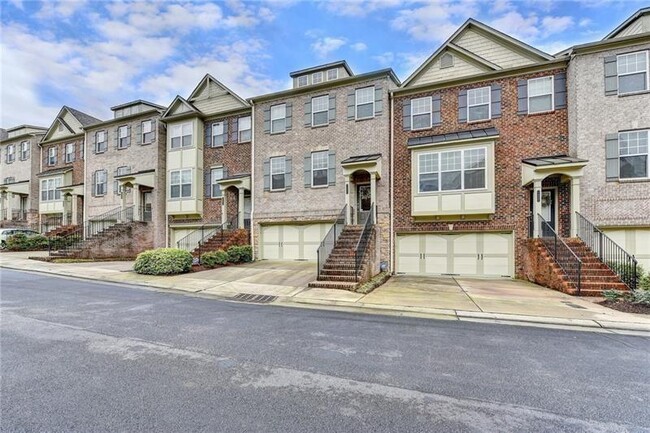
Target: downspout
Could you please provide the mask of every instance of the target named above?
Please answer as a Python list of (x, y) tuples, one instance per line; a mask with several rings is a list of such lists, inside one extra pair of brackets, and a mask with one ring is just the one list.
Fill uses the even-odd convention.
[(390, 119), (389, 123), (390, 127), (389, 131), (390, 143), (389, 157), (390, 161), (390, 171), (389, 175), (390, 179), (390, 203), (389, 234), (389, 249), (390, 273), (394, 275), (394, 195), (394, 135), (393, 133), (394, 121), (393, 117), (394, 113), (394, 104), (392, 91), (389, 91)]
[[(83, 210), (82, 208), (83, 216), (81, 221), (83, 232), (83, 239), (87, 238), (86, 237), (86, 226), (85, 221), (88, 217), (87, 210), (87, 197), (86, 193), (87, 175), (87, 161), (88, 155), (86, 147), (86, 141), (87, 143), (86, 137), (88, 132), (84, 130), (84, 135), (82, 144), (83, 148), (84, 161), (83, 168), (84, 193), (83, 202)], [(108, 181), (107, 183), (107, 190), (108, 188)]]
[(251, 197), (250, 234), (252, 257), (256, 258), (256, 245), (254, 241), (255, 226), (254, 222), (255, 204), (255, 167), (255, 162), (254, 158), (255, 152), (255, 107), (253, 101), (250, 99), (251, 107), (251, 151), (250, 155), (251, 159), (251, 170), (250, 168), (251, 176), (251, 189), (250, 193)]

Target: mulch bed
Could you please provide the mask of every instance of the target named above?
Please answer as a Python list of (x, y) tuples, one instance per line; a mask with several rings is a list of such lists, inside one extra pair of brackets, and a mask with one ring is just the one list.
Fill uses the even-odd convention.
[(626, 301), (612, 301), (606, 300), (599, 303), (601, 305), (620, 311), (629, 313), (642, 314), (650, 315), (650, 306), (647, 306), (639, 304), (634, 304), (630, 302)]

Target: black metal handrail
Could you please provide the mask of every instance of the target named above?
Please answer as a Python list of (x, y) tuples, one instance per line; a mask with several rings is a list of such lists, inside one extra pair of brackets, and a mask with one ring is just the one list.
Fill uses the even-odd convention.
[(556, 262), (562, 269), (569, 279), (571, 283), (573, 283), (577, 290), (577, 294), (580, 295), (581, 285), (582, 261), (558, 235), (553, 228), (542, 216), (538, 214), (540, 233), (540, 238), (544, 243), (547, 249)]
[(366, 215), (365, 220), (363, 223), (363, 229), (360, 236), (359, 240), (355, 248), (355, 270), (356, 280), (359, 281), (360, 277), (359, 272), (361, 268), (366, 251), (369, 243), (371, 231), (374, 224), (375, 204), (372, 202), (370, 212)]
[(577, 235), (603, 263), (607, 265), (627, 285), (630, 290), (636, 290), (638, 286), (638, 271), (637, 267), (638, 263), (634, 256), (628, 253), (621, 247), (599, 229), (585, 217), (576, 211), (577, 223)]
[(63, 214), (56, 216), (44, 216), (40, 224), (40, 232), (44, 234), (63, 225)]
[(337, 217), (335, 221), (321, 242), (319, 247), (317, 250), (317, 256), (318, 276), (321, 273), (326, 261), (334, 247), (345, 225), (346, 219), (347, 205), (345, 205)]
[(202, 246), (210, 239), (218, 233), (224, 234), (225, 231), (237, 229), (239, 226), (239, 213), (237, 213), (227, 221), (221, 224), (209, 223), (204, 224), (184, 237), (177, 241), (177, 248), (192, 252), (197, 251), (199, 262), (203, 251)]

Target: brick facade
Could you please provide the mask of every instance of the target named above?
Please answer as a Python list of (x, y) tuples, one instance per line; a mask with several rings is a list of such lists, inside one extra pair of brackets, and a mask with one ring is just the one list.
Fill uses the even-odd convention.
[[(78, 135), (73, 137), (69, 137), (59, 140), (42, 144), (40, 151), (40, 156), (42, 160), (41, 172), (46, 172), (52, 170), (64, 168), (72, 168), (72, 185), (76, 185), (84, 183), (84, 152), (83, 148), (84, 144), (84, 135)], [(65, 145), (73, 142), (75, 147), (74, 158), (74, 162), (65, 162)], [(57, 156), (56, 163), (52, 165), (48, 164), (49, 149), (55, 147), (57, 150)]]

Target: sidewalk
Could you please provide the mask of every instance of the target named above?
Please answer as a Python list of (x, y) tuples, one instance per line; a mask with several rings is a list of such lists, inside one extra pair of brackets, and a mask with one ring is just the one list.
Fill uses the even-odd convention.
[(631, 332), (650, 333), (650, 317), (616, 311), (596, 304), (587, 298), (574, 297), (529, 283), (516, 280), (487, 280), (443, 277), (416, 277), (396, 276), (368, 295), (338, 290), (305, 288), (316, 272), (313, 264), (302, 262), (281, 263), (261, 262), (175, 276), (155, 276), (139, 275), (132, 271), (133, 262), (50, 263), (27, 259), (44, 253), (2, 253), (0, 255), (0, 267), (115, 283), (129, 284), (227, 299), (243, 293), (278, 297), (270, 304), (297, 307), (316, 308), (428, 318), (487, 322), (578, 329), (605, 332)]

